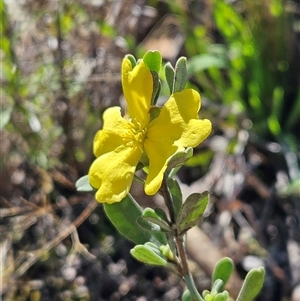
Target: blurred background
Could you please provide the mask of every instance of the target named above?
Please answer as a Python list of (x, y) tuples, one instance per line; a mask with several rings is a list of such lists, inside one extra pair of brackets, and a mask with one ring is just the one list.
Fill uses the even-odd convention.
[[(190, 231), (188, 237), (188, 253), (193, 274), (200, 290), (208, 288), (214, 263), (223, 256), (229, 256), (235, 261), (237, 273), (228, 289), (234, 297), (248, 269), (263, 265), (267, 272), (264, 288), (257, 300), (274, 301), (300, 301), (300, 177), (299, 170), (300, 148), (300, 2), (279, 0), (175, 0), (171, 1), (119, 0), (0, 0), (1, 24), (1, 77), (0, 148), (1, 158), (0, 181), (0, 257), (0, 287), (3, 300), (46, 301), (121, 300), (156, 301), (180, 300), (184, 285), (178, 277), (165, 269), (147, 267), (131, 258), (129, 252), (133, 245), (118, 234), (107, 220), (100, 205), (95, 210), (93, 194), (76, 193), (75, 183), (78, 178), (86, 174), (93, 159), (92, 144), (94, 134), (102, 125), (102, 112), (111, 105), (124, 105), (120, 80), (120, 63), (126, 53), (141, 57), (146, 50), (156, 49), (161, 52), (164, 60), (174, 64), (180, 55), (188, 58), (188, 85), (201, 93), (202, 101), (201, 118), (209, 118), (213, 124), (213, 133), (204, 143), (195, 149), (194, 157), (177, 173), (184, 195), (209, 189), (211, 196), (210, 205), (201, 224)], [(143, 206), (162, 206), (161, 199), (145, 197), (141, 186), (135, 183), (131, 192)], [(167, 85), (163, 83), (162, 100), (168, 97)]]

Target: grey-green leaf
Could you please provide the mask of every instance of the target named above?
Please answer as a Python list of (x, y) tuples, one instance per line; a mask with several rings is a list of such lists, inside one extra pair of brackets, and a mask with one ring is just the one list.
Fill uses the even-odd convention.
[(222, 280), (224, 285), (226, 284), (232, 273), (234, 269), (234, 264), (231, 258), (227, 257), (224, 257), (216, 263), (212, 276), (212, 283), (214, 283), (217, 279), (221, 279)]
[(243, 285), (236, 300), (237, 301), (250, 301), (254, 299), (259, 293), (261, 290), (263, 286), (265, 275), (265, 269), (262, 267), (258, 267), (260, 268), (255, 268), (249, 271), (243, 283)]
[(157, 241), (155, 237), (150, 232), (143, 228), (138, 224), (137, 219), (142, 216), (142, 210), (140, 207), (129, 193), (121, 202), (110, 204), (104, 204), (104, 209), (106, 214), (112, 223), (120, 233), (128, 239), (137, 244), (142, 244), (149, 241)]
[(183, 204), (180, 210), (177, 221), (177, 226), (179, 234), (183, 234), (188, 230), (197, 224), (200, 219), (201, 219), (204, 212), (207, 206), (209, 199), (209, 195), (207, 191), (201, 194), (199, 193), (194, 193), (189, 196)]
[(187, 59), (184, 57), (180, 57), (177, 61), (175, 67), (175, 73), (173, 89), (173, 93), (182, 91), (185, 87), (187, 82)]
[(175, 71), (173, 67), (169, 61), (165, 66), (165, 73), (166, 79), (170, 92), (171, 95), (173, 93), (173, 89), (174, 81)]
[(161, 266), (166, 266), (167, 264), (167, 260), (162, 257), (164, 255), (159, 255), (153, 250), (151, 246), (145, 245), (138, 245), (133, 248), (130, 252), (133, 257), (142, 262), (150, 265)]
[(175, 216), (175, 220), (177, 220), (177, 219), (180, 209), (182, 205), (182, 193), (179, 185), (176, 179), (172, 178), (169, 178), (167, 181), (170, 192), (171, 192), (173, 204)]
[(77, 190), (78, 191), (85, 192), (89, 192), (94, 191), (94, 189), (90, 184), (88, 179), (88, 175), (86, 175), (80, 178), (76, 181), (75, 186)]
[(175, 153), (169, 160), (168, 163), (167, 171), (171, 171), (174, 168), (181, 166), (190, 159), (193, 155), (193, 148), (189, 147), (183, 151)]

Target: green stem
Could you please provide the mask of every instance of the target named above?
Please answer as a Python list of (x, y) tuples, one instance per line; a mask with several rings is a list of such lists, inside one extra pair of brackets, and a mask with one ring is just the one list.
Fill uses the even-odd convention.
[(194, 281), (190, 273), (189, 274), (183, 277), (189, 291), (190, 291), (192, 299), (198, 301), (204, 301), (204, 300), (199, 293), (196, 288), (195, 285)]
[(176, 243), (178, 251), (178, 255), (179, 255), (181, 263), (181, 272), (183, 276), (183, 278), (187, 286), (187, 287), (191, 294), (192, 299), (196, 301), (204, 301), (200, 294), (199, 293), (196, 287), (192, 276), (189, 270), (188, 265), (185, 248), (184, 247), (183, 237), (181, 236), (177, 236), (176, 239)]

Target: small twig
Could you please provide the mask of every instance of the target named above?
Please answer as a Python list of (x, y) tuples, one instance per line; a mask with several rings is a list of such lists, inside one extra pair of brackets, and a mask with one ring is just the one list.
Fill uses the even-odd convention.
[(98, 205), (94, 200), (92, 200), (78, 218), (71, 224), (59, 233), (55, 238), (48, 242), (41, 248), (33, 252), (33, 256), (20, 266), (16, 271), (14, 275), (14, 280), (17, 278), (22, 276), (40, 257), (46, 253), (69, 235), (82, 223), (86, 220), (91, 213)]
[(88, 260), (92, 261), (96, 259), (96, 256), (95, 256), (89, 252), (85, 246), (80, 242), (77, 230), (76, 228), (71, 234), (72, 242), (73, 240), (73, 245), (75, 252), (77, 252), (81, 254)]

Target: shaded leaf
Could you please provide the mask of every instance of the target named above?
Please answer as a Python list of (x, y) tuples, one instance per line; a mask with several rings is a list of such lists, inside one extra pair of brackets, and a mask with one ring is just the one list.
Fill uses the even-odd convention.
[(173, 67), (169, 61), (165, 66), (165, 73), (166, 79), (170, 92), (171, 95), (173, 93), (173, 89), (174, 81), (175, 71)]
[(191, 194), (186, 200), (183, 204), (180, 210), (178, 217), (177, 224), (178, 231), (181, 235), (182, 234), (191, 228), (196, 225), (201, 218), (205, 210), (209, 200), (209, 195), (207, 191), (203, 193), (202, 194), (198, 193)]
[(155, 105), (159, 96), (160, 91), (161, 87), (161, 84), (158, 73), (155, 71), (151, 71), (152, 76), (153, 80), (153, 91), (151, 100), (151, 104), (152, 106)]
[(157, 215), (168, 224), (169, 224), (169, 220), (167, 216), (165, 211), (161, 208), (155, 208), (154, 210)]
[(140, 226), (136, 219), (142, 216), (142, 210), (130, 194), (128, 194), (121, 202), (110, 204), (104, 204), (104, 209), (106, 214), (112, 223), (120, 233), (128, 239), (132, 241), (137, 244), (142, 244), (148, 241), (152, 241), (157, 242), (156, 238), (148, 231)]
[(176, 167), (182, 166), (182, 165), (190, 159), (193, 155), (193, 148), (189, 147), (184, 150), (185, 151), (175, 153), (169, 160), (168, 163), (167, 172)]
[(137, 62), (136, 61), (135, 57), (133, 55), (129, 54), (127, 54), (126, 56), (125, 54), (125, 58), (129, 59), (132, 65), (132, 69), (133, 68), (135, 67)]
[(165, 230), (169, 231), (171, 230), (169, 225), (163, 220), (160, 217), (154, 210), (155, 209), (149, 208), (145, 208), (143, 212), (143, 217), (144, 219), (153, 223), (157, 225), (161, 228)]
[(170, 190), (172, 197), (173, 204), (175, 216), (175, 220), (177, 220), (177, 219), (180, 209), (182, 205), (182, 195), (180, 187), (176, 179), (172, 178), (169, 178), (167, 181), (169, 190)]

